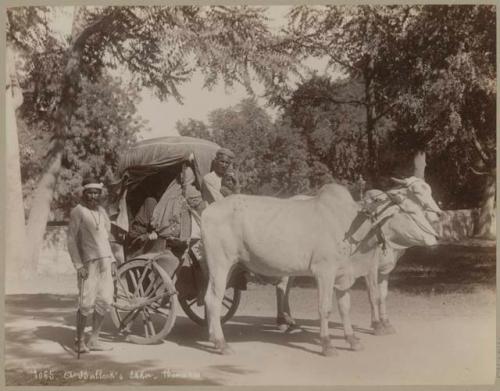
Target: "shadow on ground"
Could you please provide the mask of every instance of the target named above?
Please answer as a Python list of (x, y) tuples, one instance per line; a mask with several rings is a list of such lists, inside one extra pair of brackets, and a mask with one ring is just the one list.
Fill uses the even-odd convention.
[[(240, 316), (236, 315), (223, 326), (225, 339), (231, 343), (246, 342), (253, 342), (267, 344), (271, 344), (288, 347), (321, 356), (321, 348), (319, 338), (319, 323), (317, 319), (307, 319), (295, 318), (296, 322), (300, 325), (300, 329), (292, 332), (283, 332), (278, 330), (275, 317), (257, 316)], [(194, 324), (186, 318), (179, 318), (175, 327), (167, 338), (182, 346), (213, 353), (214, 351), (211, 343), (207, 343), (207, 330)], [(329, 321), (332, 343), (338, 350), (350, 350), (349, 346), (343, 336), (343, 327), (341, 323)], [(359, 335), (373, 335), (372, 330), (353, 325), (354, 331)]]
[[(156, 360), (142, 360), (132, 363), (119, 361), (120, 356), (111, 352), (101, 352), (97, 354), (84, 354), (79, 361), (72, 349), (74, 340), (74, 308), (75, 298), (51, 294), (6, 296), (6, 305), (5, 349), (6, 357), (6, 384), (10, 386), (19, 385), (67, 385), (92, 384), (91, 376), (98, 376), (96, 385), (119, 384), (118, 374), (124, 375), (123, 384), (159, 385), (192, 384), (221, 384), (217, 380), (197, 379), (163, 378), (161, 373), (148, 370), (159, 366)], [(321, 350), (318, 337), (318, 320), (296, 319), (302, 328), (292, 333), (283, 333), (277, 329), (274, 317), (256, 316), (236, 316), (223, 327), (226, 338), (232, 342), (255, 342), (285, 346), (319, 355)], [(207, 342), (207, 331), (182, 315), (177, 317), (175, 326), (166, 339), (170, 342), (188, 348), (213, 354), (212, 344)], [(122, 336), (116, 334), (111, 320), (107, 316), (103, 329), (102, 338), (111, 345), (115, 342), (126, 343)], [(350, 350), (344, 339), (340, 323), (330, 322), (332, 330), (332, 342), (338, 350)], [(248, 371), (236, 366), (227, 364), (206, 366), (210, 369), (234, 374)], [(130, 379), (129, 373), (148, 371), (148, 378)], [(46, 374), (33, 372), (34, 368), (57, 368), (54, 373)], [(370, 329), (354, 328), (360, 334), (371, 334)], [(21, 363), (21, 368), (9, 363)], [(99, 369), (104, 372), (95, 375)]]
[[(5, 328), (6, 384), (11, 386), (20, 385), (67, 385), (92, 384), (88, 378), (94, 371), (105, 368), (104, 378), (99, 378), (97, 384), (119, 384), (120, 379), (113, 378), (115, 372), (126, 376), (123, 384), (132, 385), (223, 384), (218, 380), (164, 377), (157, 373), (151, 373), (145, 378), (130, 378), (129, 374), (158, 367), (158, 360), (139, 360), (135, 362), (119, 362), (120, 355), (112, 352), (102, 352), (98, 354), (84, 355), (78, 361), (72, 349), (74, 332), (76, 301), (76, 295), (40, 294), (19, 294), (6, 296)], [(434, 248), (415, 248), (407, 251), (390, 277), (390, 285), (397, 290), (410, 293), (446, 293), (453, 292), (468, 293), (479, 287), (495, 287), (496, 265), (496, 247), (441, 245)], [(318, 339), (318, 320), (296, 319), (303, 329), (298, 333), (282, 333), (277, 330), (274, 317), (256, 316), (236, 316), (223, 327), (227, 340), (233, 342), (255, 342), (285, 346), (319, 355), (321, 350)], [(172, 331), (167, 337), (167, 341), (198, 351), (213, 352), (212, 344), (208, 343), (206, 329), (198, 326), (180, 314)], [(344, 339), (341, 324), (330, 321), (334, 346), (340, 350), (349, 350), (348, 345)], [(109, 342), (124, 342), (123, 337), (116, 334), (114, 326), (108, 316), (103, 328), (103, 337)], [(58, 368), (55, 381), (48, 375), (30, 372), (34, 368), (41, 367)], [(240, 373), (242, 369), (233, 365), (214, 365), (206, 367), (229, 373)], [(356, 332), (363, 338), (372, 333), (370, 329), (355, 327)], [(311, 280), (298, 278), (295, 285), (314, 286)], [(353, 288), (363, 287), (364, 283), (361, 278)], [(75, 376), (65, 376), (68, 369)], [(206, 361), (210, 364), (210, 354)]]
[[(86, 385), (94, 383), (101, 385), (122, 383), (129, 385), (195, 385), (199, 384), (217, 385), (215, 380), (186, 378), (164, 374), (160, 371), (150, 371), (149, 368), (156, 368), (159, 363), (155, 360), (140, 360), (133, 363), (122, 363), (113, 352), (100, 352), (96, 354), (82, 354), (79, 361), (73, 351), (76, 298), (64, 295), (46, 294), (21, 294), (6, 296), (5, 331), (5, 368), (6, 386), (26, 385)], [(124, 342), (122, 336), (116, 335), (114, 326), (108, 316), (103, 326), (102, 339), (111, 344), (118, 341)], [(35, 368), (52, 368), (53, 372), (35, 372)], [(46, 341), (54, 342), (47, 346)], [(120, 374), (124, 379), (118, 379)], [(16, 363), (21, 363), (16, 368)]]
[[(496, 287), (496, 247), (494, 242), (484, 242), (471, 245), (452, 243), (429, 247), (416, 247), (408, 249), (398, 262), (395, 268), (390, 275), (390, 288), (403, 292), (415, 294), (422, 293), (471, 293), (479, 287)], [(315, 286), (313, 279), (309, 277), (297, 277), (294, 283), (295, 286), (310, 287)], [(352, 288), (359, 289), (365, 286), (364, 280), (360, 277)]]

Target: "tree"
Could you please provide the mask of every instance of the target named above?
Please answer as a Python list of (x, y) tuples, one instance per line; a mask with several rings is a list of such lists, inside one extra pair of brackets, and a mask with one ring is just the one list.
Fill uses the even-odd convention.
[(325, 183), (333, 180), (328, 168), (317, 159), (311, 158), (311, 154), (307, 147), (306, 137), (303, 131), (290, 123), (290, 118), (280, 118), (274, 122), (262, 107), (258, 105), (255, 99), (247, 98), (234, 107), (215, 110), (209, 114), (209, 126), (202, 122), (191, 119), (183, 123), (177, 123), (177, 129), (181, 135), (204, 138), (215, 142), (234, 151), (236, 155), (235, 164), (239, 172), (243, 193), (288, 197), (295, 195), (312, 193)]
[(209, 129), (207, 125), (202, 121), (192, 119), (188, 119), (186, 122), (178, 121), (176, 123), (176, 128), (178, 132), (182, 136), (187, 136), (209, 140), (213, 140)]
[(7, 88), (5, 92), (6, 112), (5, 124), (6, 128), (5, 142), (7, 149), (5, 156), (6, 162), (6, 178), (4, 190), (5, 198), (5, 217), (1, 232), (7, 245), (5, 249), (5, 255), (6, 259), (10, 260), (9, 264), (6, 268), (6, 281), (8, 286), (16, 276), (15, 265), (23, 263), (25, 255), (23, 250), (26, 242), (26, 238), (24, 226), (24, 213), (22, 201), (22, 186), (20, 174), (19, 159), (19, 145), (17, 135), (17, 130), (16, 111), (23, 101), (22, 91), (19, 85), (15, 68), (15, 54), (12, 47), (7, 47), (6, 69), (6, 84)]
[[(416, 131), (433, 134), (433, 138), (428, 147), (432, 155), (430, 166), (436, 165), (429, 178), (442, 193), (456, 192), (452, 201), (459, 207), (474, 207), (481, 204), (479, 223), (476, 229), (478, 236), (495, 238), (496, 128), (496, 20), (495, 7), (486, 5), (464, 6), (423, 6), (418, 16), (408, 30), (408, 39), (404, 57), (409, 69), (405, 98), (398, 106), (393, 116), (400, 123), (404, 121), (412, 122)], [(449, 158), (443, 159), (440, 154), (445, 154)]]
[(271, 137), (270, 147), (273, 153), (271, 162), (266, 169), (269, 173), (270, 178), (268, 194), (278, 195), (282, 197), (288, 197), (299, 194), (312, 194), (324, 184), (334, 181), (330, 169), (318, 159), (314, 158), (307, 146), (306, 137), (301, 129), (294, 127), (290, 124), (289, 119), (282, 118), (277, 120), (275, 124), (274, 131)]
[[(178, 85), (190, 79), (195, 69), (200, 69), (205, 76), (205, 86), (211, 87), (220, 79), (229, 85), (238, 82), (251, 89), (250, 75), (254, 76), (266, 86), (285, 79), (289, 69), (293, 69), (293, 62), (277, 50), (277, 41), (267, 27), (263, 8), (251, 7), (202, 7), (190, 6), (176, 7), (154, 6), (150, 7), (80, 7), (75, 14), (74, 26), (69, 44), (63, 46), (62, 74), (56, 84), (57, 96), (50, 105), (51, 131), (54, 137), (46, 162), (46, 167), (37, 187), (28, 222), (28, 232), (34, 239), (30, 259), (35, 264), (56, 182), (60, 171), (63, 152), (71, 135), (72, 124), (83, 77), (93, 82), (100, 77), (106, 69), (121, 66), (128, 69), (141, 86), (150, 87), (162, 99), (172, 96), (181, 101)], [(17, 16), (25, 9), (9, 8), (9, 28), (13, 31), (19, 30)]]
[[(365, 131), (369, 161), (373, 163), (377, 161), (377, 144), (381, 132), (379, 128), (380, 123), (391, 111), (394, 104), (394, 99), (389, 92), (394, 91), (395, 76), (389, 72), (388, 64), (398, 57), (400, 41), (404, 41), (408, 21), (412, 16), (412, 8), (408, 6), (326, 6), (318, 7), (298, 6), (291, 11), (288, 28), (289, 46), (301, 59), (311, 55), (320, 58), (327, 57), (330, 68), (342, 71), (363, 87), (361, 96), (346, 97), (337, 103), (362, 107), (365, 112)], [(372, 164), (369, 174), (374, 178), (376, 164)]]
[[(135, 114), (138, 96), (135, 89), (123, 90), (121, 81), (108, 75), (104, 75), (95, 83), (82, 79), (82, 87), (77, 99), (78, 108), (75, 112), (72, 122), (71, 137), (68, 137), (61, 163), (62, 165), (51, 206), (52, 218), (58, 220), (66, 219), (70, 210), (76, 203), (78, 191), (83, 176), (91, 174), (103, 180), (107, 186), (113, 181), (120, 153), (135, 141), (137, 133), (143, 128), (143, 123)], [(50, 135), (43, 120), (39, 118), (20, 131), (22, 151), (21, 155), (24, 192), (27, 199), (25, 203), (29, 211), (31, 198), (36, 187), (36, 181), (43, 169), (42, 165), (44, 152), (49, 144)], [(32, 112), (33, 108), (29, 101), (25, 103), (24, 110)], [(32, 148), (35, 144), (39, 148)]]
[[(297, 7), (291, 11), (288, 31), (290, 48), (303, 58), (309, 55), (328, 58), (332, 68), (340, 69), (363, 86), (363, 93), (360, 98), (343, 99), (344, 103), (362, 107), (366, 114), (365, 128), (369, 160), (378, 171), (372, 171), (372, 179), (379, 177), (387, 167), (381, 159), (385, 151), (395, 148), (400, 150), (394, 156), (415, 156), (419, 149), (426, 149), (430, 153), (429, 166), (429, 179), (448, 205), (474, 206), (478, 203), (477, 180), (473, 178), (473, 172), (488, 173), (486, 183), (481, 220), (493, 222), (495, 148), (496, 57), (495, 52), (495, 7), (486, 5), (468, 6), (427, 6), (353, 6)], [(388, 119), (388, 127), (380, 125), (383, 120)], [(427, 139), (427, 144), (414, 147)]]
[(264, 109), (259, 106), (254, 98), (243, 99), (237, 106), (224, 109), (218, 109), (209, 113), (209, 125), (212, 131), (213, 140), (220, 145), (231, 149), (237, 156), (237, 167), (241, 174), (241, 181), (242, 191), (252, 194), (259, 194), (261, 187), (270, 181), (266, 168), (270, 163), (272, 156), (272, 152), (270, 148), (270, 142), (273, 126), (271, 119)]
[(363, 93), (358, 82), (348, 79), (333, 82), (329, 77), (314, 75), (299, 85), (284, 106), (283, 117), (290, 119), (292, 126), (301, 130), (307, 146), (310, 166), (322, 164), (336, 179), (352, 181), (366, 172), (371, 163), (368, 159), (366, 138), (364, 130), (366, 122), (365, 111), (358, 105), (353, 105), (346, 103), (347, 99), (361, 99)]

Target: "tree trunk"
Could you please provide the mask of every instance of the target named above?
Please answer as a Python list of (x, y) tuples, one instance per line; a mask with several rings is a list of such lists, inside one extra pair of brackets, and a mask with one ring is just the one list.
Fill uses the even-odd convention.
[(43, 239), (46, 226), (50, 211), (50, 207), (61, 166), (62, 152), (58, 152), (52, 159), (46, 171), (43, 175), (34, 193), (32, 204), (29, 215), (27, 226), (28, 249), (27, 260), (27, 264), (29, 270), (36, 271), (39, 253), (43, 243)]
[(376, 167), (374, 135), (374, 131), (375, 123), (374, 118), (373, 107), (371, 99), (371, 91), (370, 80), (365, 80), (365, 88), (366, 110), (366, 132), (367, 136), (368, 158), (369, 165), (368, 172), (369, 179), (372, 183), (376, 176)]
[(475, 232), (475, 237), (493, 240), (496, 239), (496, 177), (492, 175), (489, 175), (486, 180), (487, 181), (484, 193), (484, 200), (480, 210)]
[(27, 224), (27, 251), (25, 263), (29, 270), (36, 271), (39, 256), (50, 211), (50, 207), (61, 166), (64, 141), (71, 125), (71, 118), (75, 109), (74, 104), (79, 85), (79, 80), (81, 53), (84, 41), (82, 37), (80, 22), (80, 7), (75, 7), (73, 16), (72, 31), (72, 43), (69, 49), (68, 61), (65, 66), (61, 90), (61, 102), (55, 115), (53, 129), (56, 136), (56, 150), (52, 155), (34, 193), (32, 204)]
[(22, 268), (24, 260), (24, 249), (26, 244), (24, 211), (20, 165), (20, 159), (18, 138), (16, 116), (15, 111), (22, 104), (23, 100), (22, 92), (17, 82), (14, 59), (15, 55), (9, 46), (7, 49), (7, 82), (10, 86), (6, 91), (6, 163), (5, 204), (6, 210), (4, 224), (1, 225), (2, 235), (5, 239), (5, 250), (6, 262), (5, 266), (6, 278), (6, 291), (10, 290), (10, 284), (14, 284), (22, 274)]
[(368, 171), (369, 181), (373, 183), (378, 174), (376, 157), (375, 136), (374, 134), (375, 130), (376, 119), (374, 103), (374, 98), (372, 81), (373, 63), (373, 59), (370, 58), (363, 73), (365, 92), (366, 122), (367, 145), (368, 149)]
[(414, 157), (413, 160), (414, 171), (413, 172), (413, 176), (423, 179), (425, 179), (426, 159), (426, 153), (424, 152), (417, 152)]

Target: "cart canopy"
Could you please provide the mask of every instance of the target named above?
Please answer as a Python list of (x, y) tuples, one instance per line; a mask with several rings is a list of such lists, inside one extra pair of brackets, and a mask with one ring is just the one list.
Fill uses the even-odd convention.
[(146, 140), (138, 142), (125, 152), (120, 160), (118, 167), (118, 172), (123, 181), (123, 185), (129, 189), (134, 187), (147, 177), (156, 174), (165, 168), (187, 161), (192, 153), (194, 159), (193, 164), (196, 172), (195, 172), (198, 182), (205, 175), (210, 172), (211, 164), (219, 147), (216, 143), (210, 141), (192, 137), (180, 136), (171, 136)]

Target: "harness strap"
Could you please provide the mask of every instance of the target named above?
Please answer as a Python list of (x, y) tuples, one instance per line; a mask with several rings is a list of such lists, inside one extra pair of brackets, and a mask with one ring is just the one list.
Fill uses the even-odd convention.
[(387, 242), (381, 228), (382, 226), (393, 214), (390, 214), (380, 219), (384, 212), (388, 211), (391, 207), (398, 203), (386, 193), (388, 199), (375, 199), (372, 203), (364, 205), (363, 209), (359, 211), (345, 235), (344, 237), (344, 241), (356, 247), (352, 253), (353, 254), (357, 251), (362, 241), (367, 238), (371, 237), (375, 235), (378, 243), (383, 248), (381, 249), (385, 252), (387, 248)]

